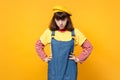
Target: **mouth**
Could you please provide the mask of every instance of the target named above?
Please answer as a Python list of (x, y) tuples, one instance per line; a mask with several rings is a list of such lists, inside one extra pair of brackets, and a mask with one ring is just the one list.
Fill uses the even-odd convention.
[(64, 27), (61, 23), (60, 27)]
[(60, 28), (63, 28), (63, 26), (60, 26)]

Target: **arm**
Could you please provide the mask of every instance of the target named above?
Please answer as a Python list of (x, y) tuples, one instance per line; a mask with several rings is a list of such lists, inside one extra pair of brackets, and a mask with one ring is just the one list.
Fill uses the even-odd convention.
[(91, 44), (88, 40), (84, 40), (86, 41), (81, 45), (83, 46), (81, 46), (83, 50), (82, 51), (77, 58), (78, 59), (80, 63), (82, 63), (88, 58), (91, 53), (93, 48)]
[(44, 50), (44, 46), (40, 40), (39, 39), (36, 43), (36, 48), (35, 46), (36, 50), (36, 51), (41, 59), (44, 61), (47, 56)]

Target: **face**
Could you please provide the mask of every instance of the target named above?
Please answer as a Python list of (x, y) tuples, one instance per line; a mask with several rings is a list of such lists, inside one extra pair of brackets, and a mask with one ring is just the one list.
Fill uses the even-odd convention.
[(63, 20), (60, 19), (60, 20), (55, 19), (55, 21), (57, 25), (59, 28), (60, 29), (64, 29), (67, 23), (67, 18), (66, 18)]

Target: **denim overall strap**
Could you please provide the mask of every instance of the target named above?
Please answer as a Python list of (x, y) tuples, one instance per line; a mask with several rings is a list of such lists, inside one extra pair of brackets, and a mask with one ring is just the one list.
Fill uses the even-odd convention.
[[(72, 54), (70, 53), (74, 51), (74, 39), (72, 39), (69, 41), (61, 41), (57, 40), (54, 38), (55, 34), (55, 30), (54, 32), (53, 30), (51, 36), (53, 36), (51, 40), (51, 45), (52, 57), (51, 61), (48, 62), (48, 80), (77, 80), (77, 65), (75, 61), (74, 60), (70, 60), (69, 57), (70, 54)], [(72, 35), (70, 36), (74, 36), (74, 31), (71, 31), (71, 32)]]
[(72, 36), (75, 36), (75, 33), (73, 29), (72, 32)]
[(53, 39), (55, 35), (55, 31), (52, 31), (51, 38), (52, 36), (52, 40)]

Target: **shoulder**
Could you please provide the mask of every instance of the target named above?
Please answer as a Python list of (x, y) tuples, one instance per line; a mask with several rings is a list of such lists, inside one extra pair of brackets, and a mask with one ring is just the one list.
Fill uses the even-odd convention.
[(48, 28), (44, 31), (44, 33), (42, 34), (49, 35), (50, 35), (52, 31)]
[(41, 36), (42, 37), (47, 37), (51, 35), (51, 31), (48, 27), (43, 33)]
[(86, 39), (86, 37), (84, 35), (79, 29), (75, 28), (74, 30), (75, 32), (75, 36), (76, 46), (77, 44), (82, 45), (83, 43)]
[(82, 34), (82, 33), (79, 29), (75, 28), (74, 30), (75, 34)]
[(78, 30), (80, 29), (74, 28), (75, 33), (76, 31), (80, 31)]
[(85, 39), (85, 35), (78, 29), (76, 28), (74, 29), (75, 35), (76, 37), (83, 38), (84, 37)]
[(50, 33), (51, 33), (51, 31), (48, 27), (45, 31), (45, 32)]

